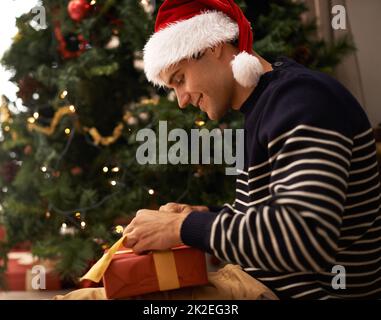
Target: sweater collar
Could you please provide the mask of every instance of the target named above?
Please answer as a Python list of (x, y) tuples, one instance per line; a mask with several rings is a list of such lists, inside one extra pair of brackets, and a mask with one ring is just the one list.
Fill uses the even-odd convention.
[(273, 70), (265, 73), (261, 76), (257, 85), (253, 90), (249, 97), (248, 97), (239, 110), (245, 114), (252, 109), (254, 105), (258, 98), (271, 80), (278, 71), (284, 68), (293, 63), (294, 61), (284, 56), (280, 56), (272, 63), (271, 63)]

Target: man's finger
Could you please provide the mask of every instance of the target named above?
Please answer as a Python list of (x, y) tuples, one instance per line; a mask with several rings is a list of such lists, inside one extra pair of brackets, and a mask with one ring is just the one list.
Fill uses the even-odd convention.
[(131, 232), (133, 229), (133, 223), (131, 222), (130, 224), (126, 226), (123, 232), (123, 236), (124, 235)]
[(126, 233), (126, 238), (123, 242), (123, 245), (127, 248), (133, 248), (136, 244), (138, 241), (137, 237), (134, 234), (134, 232), (129, 232), (131, 233)]
[(150, 250), (147, 246), (145, 239), (141, 239), (140, 241), (136, 242), (136, 244), (132, 247), (131, 247), (135, 254), (139, 254), (137, 255), (148, 253)]
[(159, 210), (159, 211), (174, 212), (178, 212), (182, 211), (179, 209), (181, 209), (180, 204), (174, 203), (167, 203), (167, 204), (160, 207)]

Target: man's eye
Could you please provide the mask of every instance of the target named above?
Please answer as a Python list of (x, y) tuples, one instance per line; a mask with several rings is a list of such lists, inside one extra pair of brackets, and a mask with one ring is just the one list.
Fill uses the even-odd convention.
[(182, 76), (180, 77), (175, 80), (176, 84), (180, 85), (181, 84), (184, 82), (184, 77)]

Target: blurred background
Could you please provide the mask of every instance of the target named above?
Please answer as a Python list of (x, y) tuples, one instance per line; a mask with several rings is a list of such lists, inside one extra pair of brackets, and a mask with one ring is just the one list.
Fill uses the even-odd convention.
[[(48, 269), (47, 288), (53, 290), (93, 285), (88, 283), (81, 283), (77, 280), (121, 234), (138, 208), (156, 208), (170, 201), (217, 206), (232, 201), (234, 193), (234, 177), (225, 176), (224, 165), (139, 165), (136, 161), (136, 132), (143, 127), (158, 130), (159, 120), (168, 120), (168, 128), (182, 128), (189, 130), (196, 128), (240, 128), (242, 124), (241, 114), (230, 113), (220, 122), (211, 121), (195, 109), (179, 110), (173, 92), (155, 89), (148, 84), (142, 71), (142, 48), (153, 29), (156, 12), (162, 0), (2, 0), (0, 51), (1, 60), (0, 73), (0, 285), (5, 290), (30, 290), (31, 265), (42, 264)], [(254, 49), (271, 62), (285, 54), (310, 68), (331, 74), (348, 88), (364, 108), (375, 131), (375, 138), (381, 141), (381, 109), (380, 105), (381, 57), (380, 18), (381, 4), (380, 0), (299, 0), (239, 0), (239, 4), (251, 22), (255, 33)], [(209, 264), (218, 266), (219, 261), (211, 256)]]

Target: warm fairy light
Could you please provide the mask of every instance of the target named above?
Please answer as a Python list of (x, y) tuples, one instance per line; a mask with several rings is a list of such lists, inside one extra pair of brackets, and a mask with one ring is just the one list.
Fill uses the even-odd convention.
[(47, 217), (45, 218), (50, 218), (51, 214), (48, 210), (45, 215)]
[(80, 212), (76, 212), (75, 215), (75, 217), (79, 219), (81, 217), (81, 213)]
[(76, 110), (74, 106), (75, 105), (70, 105), (69, 107), (70, 111), (74, 113)]
[(63, 131), (65, 131), (65, 134), (69, 135), (71, 131), (69, 128), (67, 128)]
[(204, 125), (205, 125), (205, 121), (201, 120), (197, 120), (196, 119), (195, 124), (200, 127)]
[(81, 223), (81, 227), (83, 230), (86, 226), (86, 222), (82, 221)]
[(60, 94), (60, 98), (63, 99), (67, 96), (68, 93), (67, 90), (66, 90), (62, 91), (62, 93)]
[(115, 232), (120, 234), (123, 233), (124, 229), (123, 226), (119, 225), (118, 224), (115, 228)]
[(35, 123), (35, 118), (31, 117), (29, 117), (27, 121), (32, 124)]
[(106, 173), (110, 170), (109, 169), (106, 165), (104, 168), (103, 166), (103, 172)]
[(153, 189), (149, 189), (148, 192), (151, 196), (152, 195), (154, 194), (154, 190)]
[(109, 183), (113, 186), (114, 186), (118, 183), (114, 180), (113, 180)]
[(67, 224), (66, 223), (62, 223), (61, 227), (62, 229), (66, 229), (67, 228)]
[(90, 5), (95, 5), (96, 4), (96, 0), (92, 0), (90, 3)]
[(119, 170), (119, 167), (114, 167), (113, 169), (112, 167), (112, 172), (119, 172), (120, 168)]
[(47, 167), (46, 166), (42, 166), (41, 169), (42, 172), (46, 172), (47, 171)]
[(38, 112), (34, 112), (33, 116), (36, 120), (37, 118), (38, 120), (39, 114)]
[(6, 131), (6, 132), (10, 131), (10, 127), (8, 125), (4, 127), (4, 131)]

